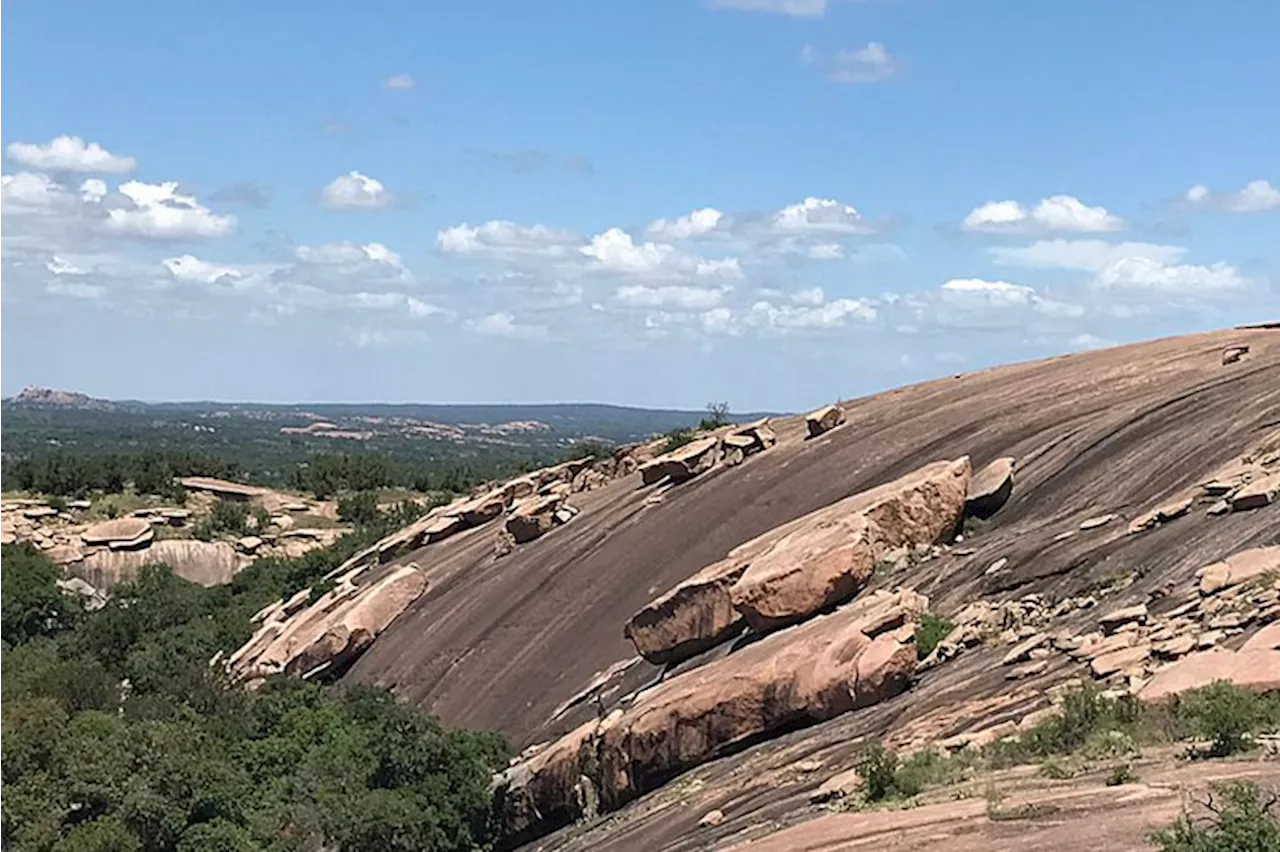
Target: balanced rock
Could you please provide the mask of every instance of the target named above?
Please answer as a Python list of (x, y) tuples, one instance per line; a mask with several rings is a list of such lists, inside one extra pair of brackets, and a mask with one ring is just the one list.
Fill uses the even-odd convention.
[(965, 511), (967, 515), (985, 519), (994, 514), (1005, 504), (1012, 492), (1015, 458), (1002, 456), (984, 467), (970, 481), (966, 498)]
[(845, 422), (845, 413), (842, 407), (835, 405), (830, 405), (806, 414), (806, 425), (809, 439), (823, 434), (837, 427)]
[(152, 532), (149, 522), (140, 518), (120, 518), (99, 523), (90, 527), (80, 535), (84, 543), (90, 545), (110, 545), (115, 542), (131, 543)]
[(513, 536), (516, 543), (525, 543), (540, 537), (551, 530), (556, 523), (556, 513), (563, 501), (563, 496), (553, 495), (532, 500), (519, 505), (506, 521), (505, 530)]
[(1245, 511), (1264, 507), (1272, 503), (1280, 492), (1280, 473), (1276, 473), (1258, 479), (1244, 485), (1229, 498), (1229, 503), (1232, 511)]
[(899, 547), (932, 544), (954, 533), (962, 513), (970, 475), (968, 457), (953, 461), (938, 461), (894, 481), (845, 499), (785, 526), (785, 531), (767, 551), (756, 557), (731, 589), (732, 603), (754, 630), (765, 631), (800, 620), (854, 596), (867, 582), (878, 561), (889, 551)]

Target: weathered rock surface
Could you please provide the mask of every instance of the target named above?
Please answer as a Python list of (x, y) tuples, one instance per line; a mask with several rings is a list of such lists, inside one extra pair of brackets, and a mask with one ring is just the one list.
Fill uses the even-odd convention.
[(966, 498), (965, 514), (983, 519), (989, 518), (1006, 503), (1013, 490), (1015, 458), (1002, 456), (981, 469), (970, 481)]
[(829, 606), (852, 598), (866, 583), (879, 559), (891, 549), (935, 542), (953, 534), (962, 514), (970, 473), (967, 456), (956, 461), (938, 461), (900, 479), (848, 498), (786, 527), (786, 531), (767, 551), (756, 557), (731, 589), (732, 603), (754, 630), (765, 631), (811, 616)]
[(1232, 511), (1246, 511), (1264, 507), (1272, 503), (1280, 492), (1280, 472), (1262, 477), (1241, 487), (1229, 500)]
[(633, 642), (638, 653), (650, 662), (662, 664), (684, 660), (715, 646), (742, 627), (742, 616), (733, 606), (730, 590), (746, 569), (748, 560), (731, 556), (704, 569), (647, 605), (630, 618), (624, 629), (626, 637)]
[(1200, 593), (1207, 596), (1270, 574), (1280, 575), (1280, 545), (1240, 550), (1221, 561), (1201, 568), (1198, 572)]
[(1137, 695), (1140, 700), (1153, 703), (1161, 701), (1179, 693), (1210, 685), (1219, 679), (1256, 692), (1264, 692), (1280, 689), (1280, 651), (1261, 642), (1261, 647), (1256, 646), (1236, 651), (1220, 648), (1214, 648), (1189, 655), (1155, 672), (1149, 682)]
[(109, 545), (114, 542), (131, 542), (151, 532), (151, 526), (147, 521), (139, 518), (120, 518), (99, 523), (90, 527), (82, 533), (81, 537), (85, 544), (92, 545)]
[(563, 502), (563, 496), (549, 496), (529, 501), (519, 506), (508, 518), (505, 525), (506, 531), (512, 535), (516, 543), (525, 543), (540, 537), (551, 530), (557, 522), (556, 514)]
[(813, 438), (828, 432), (845, 422), (845, 413), (843, 407), (836, 405), (830, 405), (807, 414), (805, 419), (808, 437)]
[(630, 707), (580, 727), (526, 763), (515, 766), (498, 783), (499, 818), (509, 834), (533, 836), (583, 814), (583, 803), (596, 797), (582, 788), (590, 783), (603, 810), (613, 810), (658, 785), (677, 772), (705, 762), (737, 742), (783, 728), (809, 724), (884, 700), (906, 688), (916, 663), (912, 624), (869, 638), (862, 628), (869, 624), (866, 612), (850, 607), (773, 634), (730, 655), (665, 681), (640, 695)]
[(175, 575), (204, 586), (213, 586), (229, 582), (248, 562), (236, 553), (236, 549), (229, 543), (179, 539), (168, 539), (155, 542), (144, 550), (128, 551), (99, 551), (70, 567), (70, 573), (82, 577), (98, 588), (107, 589), (117, 583), (135, 578), (144, 565), (168, 565)]
[(642, 480), (643, 484), (652, 484), (667, 479), (674, 483), (684, 482), (710, 469), (720, 458), (723, 443), (719, 437), (711, 436), (697, 439), (660, 456), (641, 467)]
[(390, 569), (380, 578), (358, 587), (349, 580), (340, 582), (310, 605), (290, 616), (287, 604), (264, 619), (262, 625), (252, 638), (229, 658), (228, 663), (233, 674), (251, 683), (276, 672), (287, 671), (309, 679), (344, 666), (365, 650), (380, 632), (427, 588), (426, 578), (416, 566), (406, 565)]

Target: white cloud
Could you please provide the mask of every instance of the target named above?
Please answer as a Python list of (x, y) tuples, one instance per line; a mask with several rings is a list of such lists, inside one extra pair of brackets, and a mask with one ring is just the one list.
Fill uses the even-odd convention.
[(829, 0), (707, 0), (711, 9), (760, 12), (799, 17), (823, 17)]
[(336, 209), (351, 208), (379, 208), (388, 206), (394, 201), (394, 197), (380, 181), (354, 170), (336, 178), (321, 190), (321, 202), (324, 206)]
[(1104, 289), (1181, 296), (1211, 296), (1237, 292), (1252, 285), (1252, 281), (1241, 274), (1235, 266), (1222, 262), (1210, 265), (1166, 264), (1150, 258), (1128, 257), (1119, 260), (1100, 270), (1093, 282), (1095, 286)]
[(55, 255), (49, 260), (45, 264), (47, 270), (54, 275), (84, 275), (88, 273), (73, 263)]
[(150, 184), (134, 180), (121, 185), (118, 191), (132, 203), (132, 207), (120, 207), (109, 210), (106, 225), (108, 230), (124, 235), (149, 239), (206, 239), (227, 236), (236, 227), (236, 217), (229, 215), (216, 215), (190, 196), (179, 194), (177, 182)]
[(15, 162), (28, 168), (53, 172), (74, 172), (120, 174), (132, 172), (137, 166), (136, 158), (112, 154), (98, 143), (87, 143), (79, 136), (62, 135), (43, 145), (18, 142), (11, 143), (8, 147), (8, 156)]
[(666, 307), (687, 311), (703, 311), (717, 306), (722, 302), (726, 291), (719, 289), (704, 288), (685, 286), (663, 286), (653, 287), (642, 285), (626, 285), (618, 288), (615, 295), (619, 302), (629, 306), (637, 307), (660, 308)]
[(825, 300), (825, 294), (821, 287), (812, 287), (800, 290), (791, 294), (791, 300), (797, 304), (812, 306), (819, 306), (823, 304)]
[(65, 296), (72, 298), (89, 300), (98, 299), (104, 296), (107, 290), (103, 285), (92, 284), (75, 281), (67, 281), (55, 280), (48, 283), (46, 290), (51, 294)]
[(415, 80), (410, 74), (398, 74), (387, 78), (383, 82), (384, 87), (394, 90), (407, 90), (412, 89), (417, 85)]
[(402, 311), (411, 317), (422, 318), (446, 313), (443, 309), (401, 292), (357, 292), (351, 298), (351, 303), (355, 308), (379, 311)]
[(1091, 333), (1082, 333), (1071, 337), (1067, 344), (1074, 350), (1081, 351), (1094, 350), (1114, 345), (1103, 338)]
[(844, 247), (837, 243), (822, 243), (813, 245), (807, 247), (807, 255), (810, 259), (817, 260), (836, 260), (843, 259), (846, 255)]
[(768, 301), (759, 301), (753, 304), (745, 320), (746, 324), (759, 328), (779, 330), (818, 330), (842, 327), (850, 320), (873, 321), (877, 315), (876, 309), (869, 301), (860, 299), (838, 299), (820, 304), (776, 305)]
[(590, 244), (579, 249), (583, 255), (594, 260), (597, 266), (605, 271), (633, 274), (652, 273), (674, 258), (676, 253), (674, 246), (650, 242), (636, 244), (628, 233), (619, 228), (612, 228), (591, 238)]
[(221, 266), (200, 259), (190, 254), (185, 254), (179, 257), (163, 259), (162, 264), (176, 281), (206, 284), (214, 284), (225, 278), (233, 281), (241, 277), (241, 273), (233, 268)]
[(1240, 191), (1217, 193), (1211, 192), (1207, 186), (1198, 184), (1188, 189), (1182, 201), (1191, 206), (1212, 208), (1239, 213), (1257, 212), (1280, 208), (1280, 191), (1268, 181), (1260, 179), (1249, 182)]
[(715, 260), (698, 260), (695, 269), (695, 275), (702, 278), (716, 278), (734, 280), (742, 280), (745, 276), (738, 258), (726, 258)]
[(981, 300), (987, 303), (1000, 305), (1029, 304), (1035, 300), (1037, 294), (1033, 288), (999, 280), (993, 281), (971, 278), (947, 280), (941, 287), (945, 298), (957, 298), (967, 300)]
[(1124, 221), (1100, 206), (1092, 207), (1069, 195), (1056, 195), (1043, 199), (1030, 209), (1017, 201), (1008, 200), (988, 202), (972, 210), (962, 223), (966, 231), (985, 233), (1072, 232), (1090, 233), (1119, 231), (1125, 227)]
[(458, 255), (499, 257), (564, 256), (581, 242), (577, 235), (565, 230), (550, 228), (544, 225), (520, 226), (509, 221), (493, 220), (473, 227), (466, 223), (438, 231), (437, 244), (441, 251)]
[(519, 324), (513, 314), (504, 311), (490, 314), (468, 322), (469, 328), (479, 334), (519, 339), (535, 339), (547, 337), (547, 327), (542, 325)]
[(894, 74), (898, 67), (898, 62), (880, 42), (870, 42), (864, 47), (852, 50), (841, 50), (833, 57), (827, 70), (827, 78), (835, 83), (850, 84), (865, 84), (883, 81)]
[(5, 214), (15, 212), (15, 208), (22, 211), (47, 209), (67, 204), (75, 200), (65, 187), (43, 174), (28, 172), (0, 176), (0, 203)]
[(853, 207), (835, 200), (810, 196), (798, 203), (781, 209), (773, 216), (773, 227), (777, 232), (797, 234), (866, 234), (876, 229), (863, 219), (860, 213)]
[(673, 220), (657, 219), (648, 226), (648, 232), (655, 237), (666, 239), (683, 240), (704, 236), (716, 230), (725, 218), (721, 211), (708, 207), (693, 211), (689, 214)]
[(1051, 240), (1040, 240), (1023, 247), (992, 247), (987, 250), (996, 263), (1003, 266), (1040, 269), (1061, 269), (1096, 272), (1124, 258), (1133, 257), (1145, 258), (1162, 263), (1175, 263), (1185, 255), (1186, 249), (1181, 246), (1134, 242), (1111, 243), (1095, 239), (1071, 240), (1059, 238)]

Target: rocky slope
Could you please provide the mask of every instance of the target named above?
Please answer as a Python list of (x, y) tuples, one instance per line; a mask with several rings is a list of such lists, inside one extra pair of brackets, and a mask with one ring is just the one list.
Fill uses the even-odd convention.
[[(499, 813), (511, 844), (536, 840), (542, 848), (705, 848), (728, 845), (815, 814), (808, 795), (848, 767), (862, 741), (952, 749), (1013, 735), (1045, 714), (1065, 684), (1084, 678), (1151, 700), (1226, 673), (1253, 689), (1280, 687), (1280, 653), (1271, 627), (1279, 612), (1280, 330), (1258, 328), (1224, 331), (1005, 367), (904, 388), (799, 417), (718, 432), (666, 453), (653, 444), (580, 469), (547, 471), (439, 511), (347, 565), (321, 600), (282, 602), (262, 614), (263, 630), (236, 658), (232, 668), (247, 679), (278, 668), (385, 684), (452, 724), (500, 729), (527, 750), (498, 785)], [(917, 664), (913, 627), (926, 607), (957, 624), (932, 655)], [(720, 816), (704, 823), (705, 808), (674, 806), (667, 790), (691, 777)], [(412, 587), (380, 602), (378, 589)]]

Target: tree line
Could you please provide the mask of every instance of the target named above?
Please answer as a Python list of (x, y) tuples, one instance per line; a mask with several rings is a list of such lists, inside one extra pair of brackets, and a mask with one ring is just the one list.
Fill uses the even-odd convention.
[(3, 847), (18, 850), (175, 850), (456, 850), (481, 848), (491, 841), (489, 778), (506, 763), (509, 748), (497, 735), (449, 730), (380, 689), (351, 688), (336, 692), (280, 674), (252, 693), (231, 684), (209, 658), (240, 646), (253, 632), (248, 618), (265, 604), (314, 583), (356, 551), (404, 523), (410, 507), (381, 513), (333, 546), (295, 559), (260, 559), (225, 586), (206, 589), (177, 578), (164, 566), (148, 566), (134, 582), (116, 585), (105, 607), (90, 612), (56, 586), (57, 570), (38, 550), (6, 544), (0, 557), (3, 653)]

